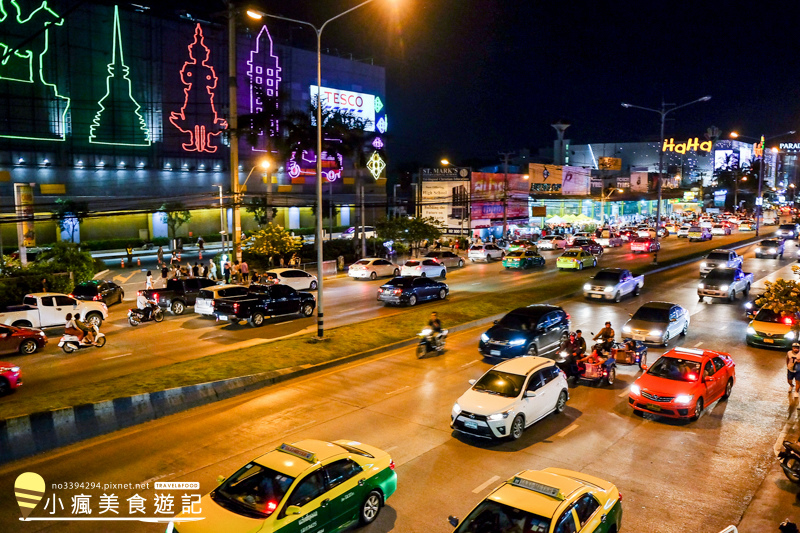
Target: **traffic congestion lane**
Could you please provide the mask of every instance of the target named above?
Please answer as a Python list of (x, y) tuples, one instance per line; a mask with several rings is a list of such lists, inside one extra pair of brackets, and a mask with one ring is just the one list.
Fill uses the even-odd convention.
[[(156, 370), (162, 366), (251, 345), (302, 331), (315, 331), (316, 318), (280, 317), (268, 320), (262, 328), (253, 328), (247, 325), (221, 324), (190, 312), (182, 316), (175, 316), (168, 312), (164, 321), (159, 324), (148, 322), (134, 328), (127, 323), (127, 309), (134, 304), (127, 303), (109, 308), (110, 316), (102, 328), (107, 337), (107, 345), (101, 349), (83, 349), (71, 354), (64, 354), (57, 346), (60, 331), (52, 329), (48, 346), (40, 353), (29, 356), (18, 356), (13, 360), (23, 368), (26, 385), (15, 394), (26, 395), (70, 388), (75, 383), (97, 382), (143, 370)], [(553, 290), (552, 279), (568, 284), (567, 292), (578, 290), (595, 269), (588, 269), (581, 272), (556, 272), (555, 259), (561, 252), (545, 251), (548, 263), (545, 268), (525, 271), (503, 269), (500, 263), (470, 263), (464, 268), (450, 270), (446, 280), (451, 290), (449, 302), (478, 296), (482, 293), (525, 288), (548, 284), (547, 289)], [(376, 301), (377, 288), (387, 280), (371, 280), (334, 279), (325, 284), (326, 324), (328, 328), (373, 318), (390, 316), (405, 312), (404, 308), (385, 306)], [(632, 268), (652, 262), (652, 255), (631, 253), (626, 247), (607, 249), (599, 261), (599, 267), (617, 267)], [(735, 235), (703, 243), (692, 243), (672, 237), (666, 240), (660, 256), (665, 261), (699, 247), (714, 248), (735, 240)], [(136, 290), (128, 288), (126, 293), (130, 298)]]
[[(566, 412), (535, 424), (515, 443), (485, 443), (451, 433), (448, 418), (453, 403), (490, 364), (477, 358), (478, 328), (450, 336), (445, 355), (417, 361), (411, 349), (401, 350), (176, 415), (0, 468), (0, 482), (9, 485), (20, 471), (32, 470), (52, 480), (81, 478), (126, 482), (160, 479), (200, 482), (204, 492), (213, 488), (216, 475), (231, 473), (248, 460), (283, 442), (309, 437), (327, 439), (352, 438), (388, 450), (398, 464), (399, 488), (376, 523), (364, 531), (451, 531), (445, 520), (448, 514), (463, 515), (495, 486), (521, 469), (560, 466), (579, 470), (615, 482), (622, 492), (625, 530), (662, 532), (695, 531), (715, 532), (739, 519), (762, 479), (776, 435), (784, 421), (786, 398), (781, 354), (746, 347), (736, 327), (718, 328), (719, 323), (744, 324), (740, 305), (697, 305), (688, 337), (679, 341), (684, 346), (718, 347), (730, 350), (737, 364), (738, 381), (730, 401), (715, 403), (697, 423), (673, 422), (633, 415), (627, 405), (627, 388), (639, 374), (635, 367), (620, 367), (615, 388), (573, 387)], [(688, 308), (698, 303), (690, 288), (695, 281), (697, 263), (651, 276), (642, 295), (612, 307), (574, 297), (561, 302), (573, 318), (573, 327), (588, 330), (600, 326), (613, 308), (620, 316), (650, 299), (670, 299)], [(17, 510), (6, 500), (0, 506), (0, 519), (15, 519)], [(123, 524), (118, 531), (160, 531), (159, 526)], [(59, 531), (87, 531), (86, 525), (66, 524)], [(685, 513), (688, 504), (699, 512)], [(650, 349), (654, 357), (663, 350)]]

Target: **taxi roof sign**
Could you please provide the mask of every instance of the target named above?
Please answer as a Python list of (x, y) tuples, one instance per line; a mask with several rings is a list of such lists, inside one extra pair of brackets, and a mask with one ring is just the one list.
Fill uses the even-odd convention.
[(290, 454), (310, 462), (312, 463), (316, 462), (315, 453), (293, 446), (289, 444), (283, 443), (276, 449), (279, 451)]
[(546, 485), (533, 481), (519, 477), (514, 477), (511, 483), (514, 486), (527, 489), (541, 494), (561, 500), (565, 499), (561, 494), (559, 488)]

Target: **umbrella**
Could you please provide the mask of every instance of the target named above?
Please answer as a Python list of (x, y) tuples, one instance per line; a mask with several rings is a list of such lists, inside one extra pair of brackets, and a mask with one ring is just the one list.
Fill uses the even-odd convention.
[(550, 224), (559, 224), (563, 222), (562, 218), (556, 215), (546, 220), (545, 219), (545, 223)]

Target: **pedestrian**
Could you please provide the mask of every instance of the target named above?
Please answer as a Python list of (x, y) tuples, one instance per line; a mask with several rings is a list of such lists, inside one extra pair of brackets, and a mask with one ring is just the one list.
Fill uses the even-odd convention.
[(281, 254), (280, 259), (280, 266), (281, 268), (285, 267), (285, 263), (284, 258)]
[(158, 264), (160, 267), (163, 263), (163, 246), (159, 246), (157, 253), (158, 263)]
[(204, 242), (205, 242), (202, 236), (199, 236), (197, 240), (197, 244), (200, 252), (204, 251)]
[(214, 259), (210, 259), (208, 268), (209, 272), (209, 277), (214, 280), (217, 280), (217, 270), (216, 265), (213, 260)]
[(168, 277), (169, 273), (169, 270), (166, 264), (162, 264), (161, 267), (161, 277), (162, 287), (166, 287)]
[[(800, 360), (800, 343), (794, 342), (792, 345), (791, 350), (787, 352), (786, 364), (787, 368), (787, 379), (789, 386), (789, 393), (794, 392), (795, 397), (796, 396), (800, 395), (800, 376), (798, 376), (798, 370), (797, 365)], [(793, 380), (794, 382), (794, 388), (793, 385)]]
[(170, 264), (172, 265), (176, 263), (177, 263), (177, 261), (176, 250), (172, 250), (171, 255)]
[(152, 272), (148, 269), (146, 276), (146, 283), (145, 290), (149, 290), (154, 289)]
[(194, 265), (192, 268), (192, 277), (200, 277), (199, 267), (199, 263), (197, 262), (196, 261)]
[(198, 277), (206, 277), (207, 273), (205, 265), (201, 263), (198, 267)]
[(251, 274), (252, 282), (254, 284), (259, 284), (260, 282), (260, 277), (257, 271), (255, 270), (253, 270)]
[(130, 244), (129, 243), (126, 247), (126, 252), (128, 265), (130, 266), (132, 262), (132, 258), (133, 250)]
[(248, 284), (249, 280), (249, 266), (245, 260), (243, 260), (241, 264), (240, 268), (242, 279), (243, 284)]
[(223, 271), (225, 282), (226, 284), (230, 283), (231, 273), (231, 265), (229, 261), (226, 261), (223, 267)]
[(240, 264), (238, 260), (234, 260), (231, 272), (231, 278), (233, 283), (239, 283), (241, 278), (240, 273)]

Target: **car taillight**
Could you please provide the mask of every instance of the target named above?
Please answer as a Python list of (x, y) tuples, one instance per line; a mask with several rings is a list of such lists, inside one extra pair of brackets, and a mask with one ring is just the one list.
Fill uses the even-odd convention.
[(392, 460), (390, 460), (389, 466), (391, 470), (395, 470), (395, 462)]
[(70, 296), (68, 297), (74, 298), (74, 295), (71, 293), (67, 295)]
[(95, 295), (92, 299), (94, 301), (99, 301), (103, 298), (99, 295)]
[(392, 292), (396, 295), (400, 295), (402, 292), (402, 290), (400, 289), (396, 289)]
[(622, 501), (623, 497), (621, 493), (618, 493), (619, 499), (619, 501)]
[(237, 312), (239, 308), (239, 304), (238, 303), (234, 303), (233, 306), (234, 312)]
[(137, 291), (137, 296), (142, 295), (143, 293), (143, 291)]
[(210, 305), (212, 308), (215, 307), (215, 302), (213, 301), (211, 301)]
[(786, 325), (792, 325), (793, 323), (793, 321), (791, 317), (784, 317), (783, 319), (783, 323)]

